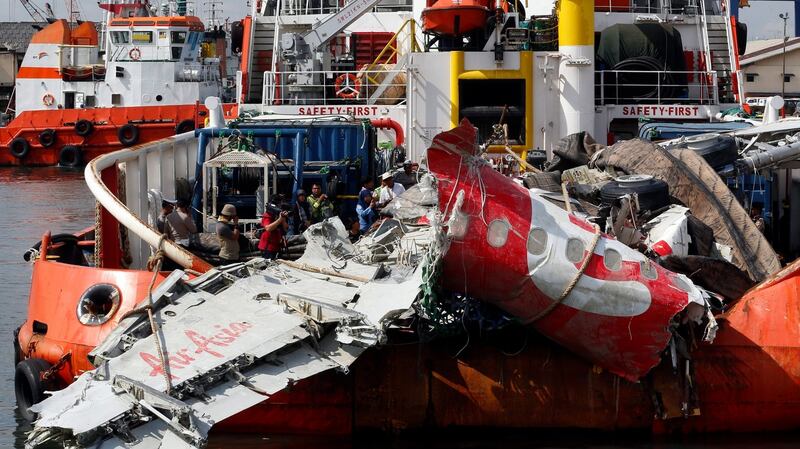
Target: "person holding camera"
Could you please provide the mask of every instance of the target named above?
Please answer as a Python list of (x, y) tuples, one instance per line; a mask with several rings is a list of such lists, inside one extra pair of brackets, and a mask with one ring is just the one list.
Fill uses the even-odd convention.
[(227, 262), (233, 262), (238, 261), (240, 252), (239, 241), (240, 232), (238, 228), (238, 218), (236, 209), (233, 204), (225, 204), (221, 212), (216, 225), (216, 232), (219, 242), (220, 248), (219, 257)]
[(276, 259), (284, 243), (284, 237), (288, 228), (288, 220), (289, 212), (285, 206), (280, 210), (273, 207), (268, 207), (261, 220), (261, 224), (264, 230), (259, 239), (258, 249), (261, 251), (264, 258), (270, 260)]

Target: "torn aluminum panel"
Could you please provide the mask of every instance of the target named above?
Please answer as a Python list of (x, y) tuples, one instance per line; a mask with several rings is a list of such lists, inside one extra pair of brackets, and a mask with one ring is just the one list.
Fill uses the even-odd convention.
[[(268, 263), (260, 259), (219, 269), (188, 282), (178, 281), (183, 273), (175, 272), (168, 284), (154, 292), (158, 340), (165, 354), (162, 362), (147, 320), (135, 319), (124, 324), (95, 351), (95, 359), (103, 362), (98, 368), (81, 376), (77, 381), (34, 407), (39, 417), (27, 441), (31, 448), (53, 441), (67, 447), (187, 448), (202, 447), (213, 424), (263, 401), (290, 384), (328, 369), (347, 369), (365, 349), (384, 340), (383, 328), (392, 318), (408, 310), (417, 297), (422, 280), (422, 253), (432, 248), (425, 230), (397, 237), (404, 242), (393, 242), (397, 249), (391, 258), (401, 261), (390, 267), (362, 264), (354, 260), (359, 249), (343, 244), (347, 236), (338, 220), (313, 227), (308, 234), (308, 252), (298, 264)], [(402, 256), (403, 250), (415, 245), (419, 257)], [(348, 262), (342, 268), (335, 256)]]
[(684, 276), (669, 272), (622, 243), (600, 233), (587, 221), (558, 207), (535, 191), (527, 190), (492, 169), (476, 152), (475, 129), (467, 122), (453, 130), (437, 136), (428, 152), (428, 164), (438, 183), (440, 208), (453, 238), (444, 259), (444, 284), (446, 288), (495, 304), (577, 354), (630, 380), (637, 380), (657, 364), (671, 336), (669, 329), (672, 318), (693, 302), (706, 307), (702, 292)]

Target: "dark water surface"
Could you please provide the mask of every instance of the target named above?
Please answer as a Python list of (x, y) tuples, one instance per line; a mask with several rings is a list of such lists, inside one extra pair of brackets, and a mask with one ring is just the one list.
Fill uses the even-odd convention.
[[(13, 380), (14, 376), (12, 337), (14, 329), (22, 323), (26, 315), (31, 269), (21, 255), (48, 230), (58, 233), (78, 231), (94, 224), (94, 202), (83, 180), (82, 171), (67, 171), (55, 168), (40, 168), (32, 170), (0, 168), (0, 287), (0, 378), (0, 448), (23, 448), (24, 434), (29, 428), (16, 411)], [(219, 449), (233, 448), (250, 449), (260, 448), (281, 449), (341, 449), (355, 447), (367, 449), (391, 448), (404, 449), (438, 448), (443, 449), (471, 449), (475, 448), (504, 449), (542, 448), (555, 449), (698, 449), (703, 448), (726, 449), (800, 449), (800, 435), (762, 435), (699, 437), (666, 440), (654, 439), (646, 434), (642, 436), (576, 433), (572, 431), (552, 432), (531, 431), (510, 433), (502, 430), (487, 430), (467, 433), (450, 433), (432, 438), (420, 435), (399, 439), (361, 437), (357, 440), (323, 438), (242, 436), (213, 434), (208, 448)]]

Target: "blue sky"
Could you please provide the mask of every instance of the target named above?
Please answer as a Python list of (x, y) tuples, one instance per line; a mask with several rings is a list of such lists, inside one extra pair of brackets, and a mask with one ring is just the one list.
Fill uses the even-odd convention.
[[(748, 25), (748, 38), (752, 40), (757, 39), (781, 38), (783, 22), (777, 15), (782, 12), (790, 12), (790, 17), (788, 29), (792, 36), (794, 23), (792, 1), (765, 1), (751, 0), (751, 7), (741, 9), (740, 20)], [(21, 5), (20, 0), (0, 0), (0, 21), (18, 21), (31, 20)], [(223, 6), (225, 13), (224, 17), (228, 17), (232, 20), (237, 20), (245, 15), (249, 10), (246, 0), (225, 0)], [(97, 0), (78, 0), (79, 6), (85, 17), (92, 20), (100, 20), (102, 11), (97, 7)], [(534, 6), (527, 8), (537, 14), (548, 13), (552, 8), (552, 3), (547, 0), (528, 0), (529, 4)], [(49, 0), (57, 16), (65, 16), (66, 9), (64, 0)], [(196, 0), (195, 2), (201, 10), (207, 0)], [(46, 1), (40, 0), (31, 0), (32, 3), (43, 6)], [(202, 14), (197, 14), (202, 18)]]

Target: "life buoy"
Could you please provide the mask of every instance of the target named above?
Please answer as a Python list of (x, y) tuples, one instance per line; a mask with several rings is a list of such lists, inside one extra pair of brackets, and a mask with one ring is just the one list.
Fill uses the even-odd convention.
[(120, 142), (123, 146), (128, 147), (133, 145), (137, 143), (139, 139), (139, 128), (132, 124), (126, 124), (119, 128), (118, 133), (118, 138)]
[(21, 137), (17, 137), (11, 141), (9, 145), (9, 149), (12, 155), (13, 156), (18, 159), (24, 159), (28, 154), (30, 150), (30, 144), (25, 138)]
[(66, 167), (77, 167), (81, 165), (83, 161), (82, 156), (82, 151), (79, 147), (72, 145), (66, 145), (60, 149), (58, 157), (59, 165)]
[(49, 380), (43, 379), (43, 374), (52, 366), (47, 361), (38, 358), (24, 359), (16, 365), (15, 374), (15, 394), (18, 407), (21, 414), (26, 420), (31, 421), (35, 420), (35, 414), (30, 411), (30, 407), (45, 399), (44, 392), (52, 389), (53, 382)]
[(359, 97), (361, 88), (361, 82), (353, 73), (347, 73), (339, 75), (336, 79), (334, 88), (336, 96), (345, 99), (351, 99)]
[(55, 104), (55, 97), (50, 93), (46, 93), (42, 98), (42, 103), (46, 106), (51, 106)]
[(136, 48), (132, 48), (129, 52), (129, 56), (131, 60), (138, 61), (141, 57), (141, 52), (139, 48), (135, 47)]
[(81, 119), (76, 122), (74, 126), (77, 135), (84, 137), (89, 136), (93, 132), (94, 124), (90, 121), (85, 119)]
[(181, 134), (195, 130), (195, 121), (191, 119), (185, 119), (178, 124), (175, 129), (175, 135)]
[(51, 146), (55, 143), (56, 139), (56, 132), (52, 129), (46, 129), (41, 132), (38, 136), (39, 143), (45, 148), (47, 148)]

